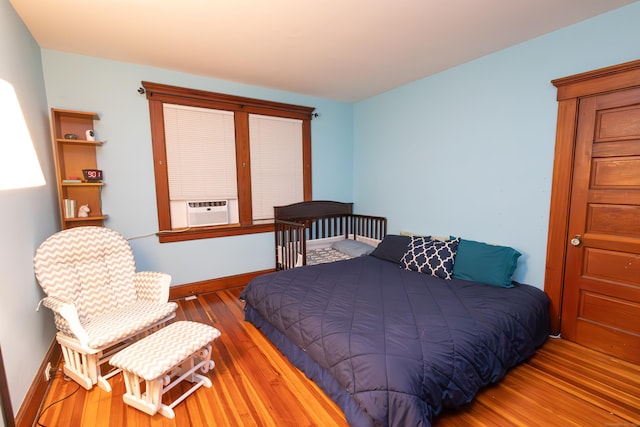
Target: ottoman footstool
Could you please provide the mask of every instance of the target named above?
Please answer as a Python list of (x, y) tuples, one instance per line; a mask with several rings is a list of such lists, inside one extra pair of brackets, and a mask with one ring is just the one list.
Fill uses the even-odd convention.
[[(123, 400), (127, 404), (152, 415), (158, 412), (167, 418), (175, 418), (173, 408), (188, 396), (202, 386), (211, 387), (211, 381), (205, 376), (195, 372), (199, 371), (205, 374), (216, 365), (211, 359), (211, 343), (222, 334), (218, 329), (201, 323), (186, 321), (178, 321), (135, 343), (113, 356), (108, 363), (122, 369), (126, 388)], [(184, 380), (195, 384), (169, 405), (162, 404), (162, 395)], [(140, 386), (142, 381), (146, 382), (144, 390)]]

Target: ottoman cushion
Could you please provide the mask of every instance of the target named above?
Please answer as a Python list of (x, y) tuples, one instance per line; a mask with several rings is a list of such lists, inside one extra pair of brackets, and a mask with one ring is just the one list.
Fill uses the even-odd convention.
[(113, 356), (109, 363), (114, 366), (133, 373), (148, 381), (156, 379), (175, 366), (191, 356), (197, 351), (220, 336), (220, 331), (214, 327), (197, 322), (185, 321), (179, 321), (169, 325), (155, 333), (135, 343)]

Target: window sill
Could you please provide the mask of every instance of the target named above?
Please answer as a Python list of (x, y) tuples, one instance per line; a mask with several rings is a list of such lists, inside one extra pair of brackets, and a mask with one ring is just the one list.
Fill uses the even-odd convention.
[(274, 232), (274, 224), (271, 222), (263, 224), (241, 225), (237, 224), (231, 225), (192, 228), (181, 230), (177, 230), (166, 232), (157, 233), (160, 243), (166, 243), (184, 241), (212, 238), (261, 233)]

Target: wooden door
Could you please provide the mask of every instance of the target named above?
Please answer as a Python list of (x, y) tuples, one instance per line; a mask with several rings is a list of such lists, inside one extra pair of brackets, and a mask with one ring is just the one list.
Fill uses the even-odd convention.
[[(552, 333), (640, 364), (640, 170), (640, 94), (640, 60), (625, 63), (553, 80), (553, 85), (557, 88), (558, 116), (550, 210), (544, 290), (550, 298), (550, 321)], [(579, 246), (572, 246), (571, 239), (580, 234)]]
[(565, 338), (636, 363), (640, 363), (640, 88), (581, 98), (578, 103), (573, 178), (571, 187), (562, 312), (561, 334)]

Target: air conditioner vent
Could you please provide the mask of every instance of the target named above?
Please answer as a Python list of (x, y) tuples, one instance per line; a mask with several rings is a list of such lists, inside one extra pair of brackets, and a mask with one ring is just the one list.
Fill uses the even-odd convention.
[(206, 201), (186, 201), (187, 209), (188, 226), (191, 227), (201, 226), (222, 225), (229, 223), (229, 219), (228, 200), (210, 200)]

